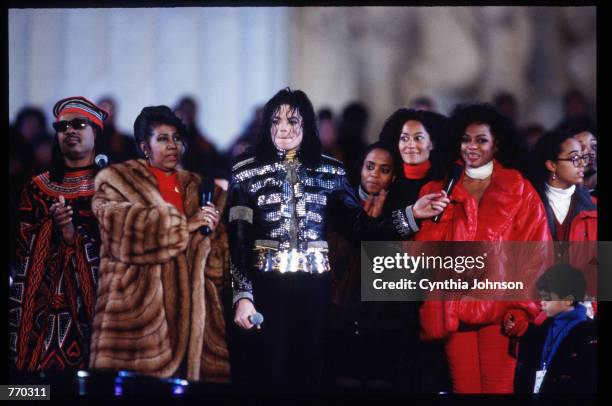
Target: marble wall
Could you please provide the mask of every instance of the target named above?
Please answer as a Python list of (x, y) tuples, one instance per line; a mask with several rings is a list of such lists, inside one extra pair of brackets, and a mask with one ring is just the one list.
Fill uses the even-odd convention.
[(370, 138), (374, 138), (386, 116), (399, 107), (408, 105), (414, 97), (425, 94), (433, 97), (441, 111), (446, 113), (458, 101), (489, 100), (494, 93), (502, 89), (515, 93), (520, 103), (519, 122), (537, 121), (550, 126), (560, 117), (560, 96), (570, 88), (580, 88), (594, 102), (596, 91), (596, 9), (591, 7), (358, 7), (236, 8), (77, 9), (9, 9), (9, 118), (13, 120), (19, 108), (27, 104), (40, 105), (48, 114), (54, 102), (69, 95), (81, 95), (94, 99), (110, 93), (119, 100), (118, 122), (121, 129), (130, 130), (134, 119), (144, 105), (173, 104), (184, 94), (193, 95), (200, 105), (198, 122), (221, 148), (227, 147), (250, 118), (256, 105), (262, 104), (279, 89), (287, 85), (305, 90), (317, 108), (330, 105), (337, 113), (348, 101), (359, 100), (366, 101), (371, 110)]
[(469, 100), (488, 101), (497, 91), (506, 90), (516, 94), (520, 105), (519, 122), (537, 121), (547, 126), (553, 125), (559, 119), (561, 95), (570, 88), (582, 89), (594, 103), (596, 91), (596, 15), (593, 7), (365, 7), (301, 8), (296, 13), (296, 22), (290, 26), (297, 40), (293, 59), (296, 63), (290, 64), (290, 79), (309, 91), (315, 105), (327, 104), (338, 111), (348, 102), (354, 99), (365, 101), (371, 109), (372, 119), (369, 135), (374, 139), (385, 118), (398, 107), (408, 105), (417, 95), (429, 95), (435, 100), (440, 111), (447, 113), (456, 102)]

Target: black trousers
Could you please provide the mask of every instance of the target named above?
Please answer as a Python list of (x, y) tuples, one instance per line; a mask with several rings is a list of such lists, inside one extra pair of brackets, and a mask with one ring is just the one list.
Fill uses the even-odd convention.
[(232, 366), (234, 382), (262, 388), (272, 385), (287, 385), (293, 387), (317, 387), (320, 383), (324, 358), (323, 343), (331, 294), (331, 274), (327, 272), (322, 274), (310, 274), (302, 272), (280, 274), (275, 272), (256, 274), (253, 279), (253, 289), (255, 308), (265, 318), (260, 330), (245, 331), (234, 325), (232, 332)]

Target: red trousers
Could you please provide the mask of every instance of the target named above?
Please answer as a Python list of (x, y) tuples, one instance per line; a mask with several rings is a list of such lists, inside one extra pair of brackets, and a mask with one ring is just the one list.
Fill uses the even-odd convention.
[(474, 330), (466, 331), (460, 331), (452, 333), (446, 344), (446, 349), (454, 392), (459, 393), (512, 393), (516, 360), (509, 352), (509, 339), (501, 334), (499, 323), (484, 326)]

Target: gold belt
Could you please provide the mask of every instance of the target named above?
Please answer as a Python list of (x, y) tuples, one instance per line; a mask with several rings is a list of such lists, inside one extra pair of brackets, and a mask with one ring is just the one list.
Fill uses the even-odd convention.
[(292, 249), (286, 250), (278, 250), (268, 247), (255, 246), (254, 265), (257, 270), (265, 272), (271, 272), (273, 271), (283, 273), (294, 272), (323, 273), (330, 270), (327, 248), (309, 248), (305, 250)]

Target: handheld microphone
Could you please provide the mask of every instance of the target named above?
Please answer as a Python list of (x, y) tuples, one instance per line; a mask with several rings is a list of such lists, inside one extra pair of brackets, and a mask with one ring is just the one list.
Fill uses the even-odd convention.
[(256, 312), (254, 313), (248, 317), (249, 322), (251, 322), (256, 328), (260, 328), (260, 327), (264, 320), (264, 318), (262, 314), (258, 312)]
[[(463, 167), (455, 163), (451, 165), (448, 174), (446, 184), (444, 190), (449, 198), (453, 188), (461, 176)], [(443, 213), (440, 213), (433, 218), (433, 222), (437, 224), (440, 220)]]
[(109, 162), (108, 156), (104, 154), (99, 154), (97, 155), (96, 155), (94, 160), (95, 164), (100, 168), (103, 168), (107, 166)]
[[(214, 183), (209, 180), (203, 180), (200, 184), (199, 188), (200, 204), (201, 207), (206, 205), (208, 202), (212, 202), (213, 193), (214, 187)], [(211, 228), (207, 225), (203, 225), (199, 230), (201, 234), (206, 236), (211, 234)]]

